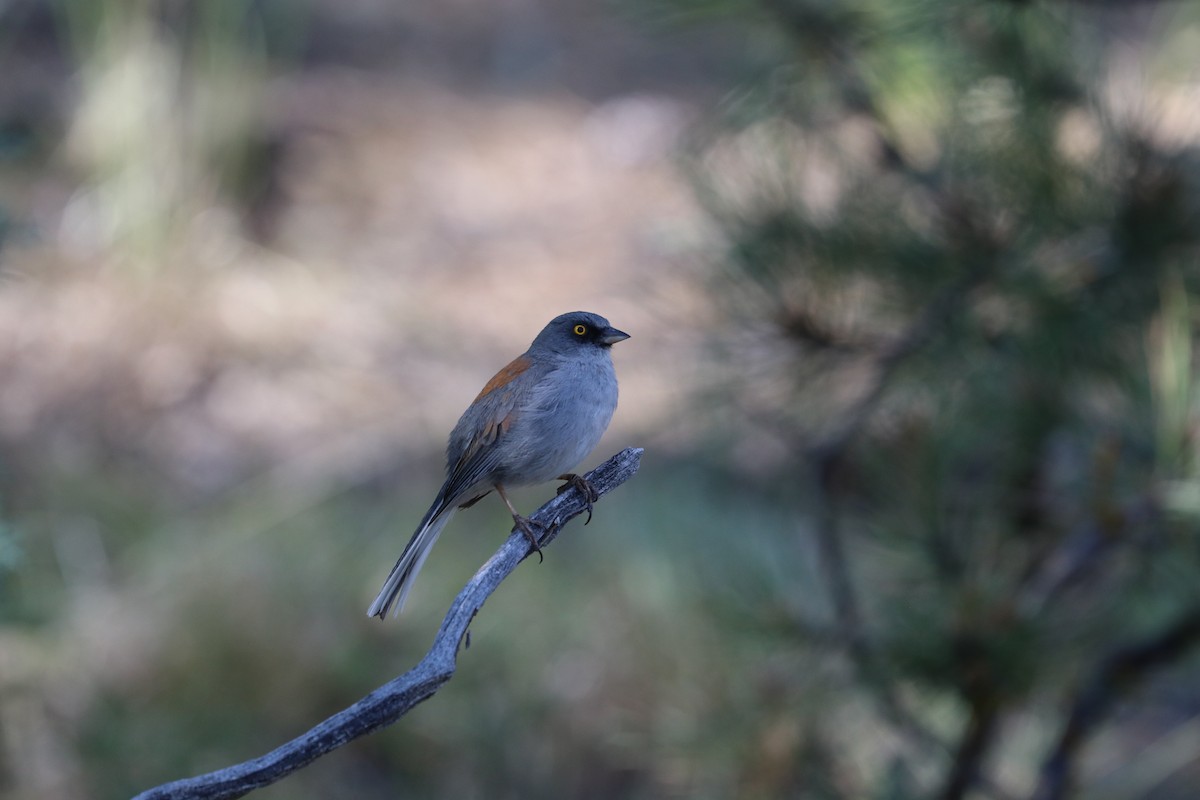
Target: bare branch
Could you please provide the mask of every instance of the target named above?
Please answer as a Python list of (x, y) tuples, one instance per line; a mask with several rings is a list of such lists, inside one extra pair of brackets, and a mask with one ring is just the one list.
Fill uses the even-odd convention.
[[(416, 705), (434, 694), (455, 673), (458, 648), (473, 618), (488, 597), (531, 551), (529, 543), (523, 534), (515, 530), (498, 550), (474, 575), (453, 602), (429, 651), (416, 667), (375, 690), (351, 706), (320, 723), (307, 732), (263, 756), (207, 774), (158, 786), (139, 794), (134, 800), (190, 800), (240, 797), (253, 790), (272, 784), (351, 740), (394, 723)], [(564, 524), (585, 511), (588, 504), (577, 488), (571, 488), (549, 501), (530, 517), (548, 530), (540, 543), (544, 548), (556, 537)], [(638, 471), (643, 449), (627, 448), (584, 476), (600, 497), (615, 489)]]
[(1200, 604), (1190, 608), (1166, 629), (1144, 640), (1116, 649), (1101, 660), (1091, 679), (1079, 692), (1074, 701), (1067, 721), (1054, 748), (1043, 765), (1040, 782), (1033, 796), (1034, 800), (1061, 800), (1070, 792), (1075, 760), (1085, 740), (1102, 721), (1113, 704), (1147, 677), (1152, 670), (1166, 665), (1183, 656), (1200, 643)]

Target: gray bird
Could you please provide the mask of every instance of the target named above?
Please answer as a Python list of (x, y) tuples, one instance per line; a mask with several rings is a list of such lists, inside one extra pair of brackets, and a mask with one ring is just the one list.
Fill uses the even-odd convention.
[(519, 514), (506, 495), (506, 488), (542, 483), (557, 478), (579, 487), (589, 504), (596, 499), (594, 490), (579, 476), (568, 472), (594, 449), (611, 420), (618, 401), (618, 386), (611, 358), (611, 346), (630, 337), (599, 315), (577, 311), (558, 316), (545, 326), (527, 350), (493, 376), (459, 419), (449, 438), (445, 481), (367, 613), (384, 618), (393, 606), (398, 613), (439, 534), (457, 509), (469, 507), (495, 489), (535, 551), (539, 551), (535, 523)]

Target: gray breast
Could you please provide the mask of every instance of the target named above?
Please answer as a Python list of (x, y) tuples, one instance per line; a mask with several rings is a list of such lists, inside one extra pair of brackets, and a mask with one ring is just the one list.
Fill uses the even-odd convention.
[(538, 483), (550, 480), (565, 472), (571, 471), (593, 450), (609, 424), (617, 403), (617, 384), (611, 360), (605, 351), (603, 357), (581, 363), (575, 361), (563, 363), (535, 388), (527, 408), (523, 410), (519, 423), (531, 446), (526, 454), (524, 475), (513, 476), (520, 483)]

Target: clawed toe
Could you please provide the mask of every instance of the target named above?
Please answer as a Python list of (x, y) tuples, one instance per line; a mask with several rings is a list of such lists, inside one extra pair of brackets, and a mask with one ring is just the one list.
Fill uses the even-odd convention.
[[(532, 549), (539, 554), (539, 563), (544, 560), (539, 541), (539, 536), (545, 534), (547, 530), (546, 526), (540, 524), (531, 519), (521, 516), (510, 501), (502, 484), (496, 483), (494, 487), (511, 514), (515, 525), (524, 535), (528, 539)], [(535, 528), (541, 531), (535, 533)]]
[[(513, 515), (515, 525), (525, 536), (529, 541), (532, 550), (538, 554), (540, 564), (545, 559), (539, 544), (539, 536), (544, 535), (546, 531), (546, 527), (531, 519), (517, 515)], [(538, 532), (534, 532), (536, 528)]]
[(584, 524), (586, 525), (591, 522), (593, 511), (593, 505), (599, 498), (599, 494), (584, 477), (572, 473), (559, 475), (559, 479), (566, 482), (556, 489), (559, 495), (569, 488), (573, 487), (579, 490), (583, 497), (586, 505), (587, 519)]

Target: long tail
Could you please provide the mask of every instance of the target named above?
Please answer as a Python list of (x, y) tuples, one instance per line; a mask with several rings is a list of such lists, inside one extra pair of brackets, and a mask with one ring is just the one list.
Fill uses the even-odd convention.
[(435, 502), (413, 535), (385, 582), (380, 592), (368, 609), (368, 616), (386, 617), (390, 608), (395, 604), (394, 614), (398, 614), (402, 608), (416, 576), (441, 532), (456, 510), (455, 506), (446, 507), (440, 502)]

